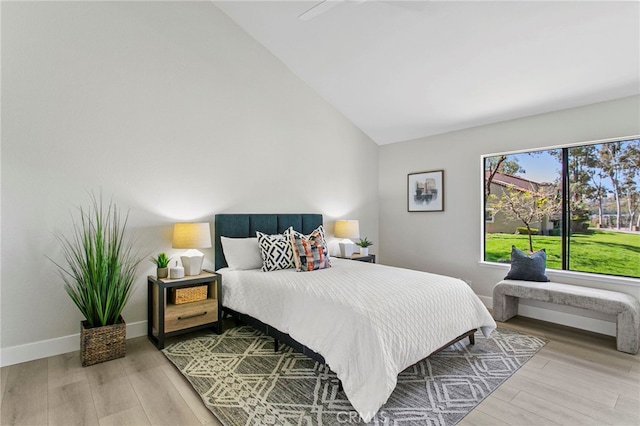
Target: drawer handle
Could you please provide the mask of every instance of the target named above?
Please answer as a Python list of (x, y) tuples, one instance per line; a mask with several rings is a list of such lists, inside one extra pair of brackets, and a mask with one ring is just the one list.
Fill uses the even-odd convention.
[(207, 313), (207, 311), (205, 311), (205, 312), (192, 315), (188, 316), (180, 317), (178, 317), (178, 320), (182, 320), (189, 319), (201, 316), (205, 316)]

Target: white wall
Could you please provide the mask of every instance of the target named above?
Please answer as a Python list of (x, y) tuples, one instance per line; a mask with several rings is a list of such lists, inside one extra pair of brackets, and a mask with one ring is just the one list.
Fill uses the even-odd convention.
[[(503, 265), (491, 267), (481, 264), (481, 198), (482, 190), (481, 155), (514, 150), (544, 147), (640, 134), (640, 96), (622, 99), (474, 128), (402, 143), (381, 146), (379, 151), (380, 171), (379, 181), (380, 225), (379, 259), (382, 263), (456, 276), (470, 282), (476, 293), (491, 307), (492, 287), (506, 275), (508, 267)], [(426, 171), (444, 169), (445, 191), (445, 212), (407, 213), (407, 173)], [(557, 321), (565, 324), (610, 334), (615, 333), (615, 324), (603, 321), (611, 318), (580, 310), (560, 309), (553, 305), (523, 302), (520, 313), (536, 318)], [(640, 298), (640, 281), (600, 277), (590, 281), (586, 274), (550, 273), (550, 278), (555, 281), (586, 285), (622, 291)]]
[[(45, 255), (60, 256), (52, 231), (69, 229), (70, 211), (88, 201), (87, 192), (101, 190), (130, 212), (130, 227), (138, 236), (142, 253), (179, 252), (170, 248), (171, 224), (184, 220), (210, 220), (217, 212), (323, 212), (330, 231), (335, 218), (358, 218), (361, 231), (374, 241), (380, 262), (466, 278), (489, 306), (492, 286), (507, 273), (503, 268), (480, 266), (480, 154), (592, 140), (640, 133), (640, 97), (635, 97), (470, 129), (379, 148), (209, 2), (2, 2), (2, 95), (0, 343), (0, 366), (77, 349), (80, 314), (62, 289), (61, 282)], [(406, 176), (409, 172), (445, 169), (445, 211), (441, 213), (406, 213)], [(144, 334), (146, 317), (145, 277), (154, 271), (151, 262), (143, 262), (136, 284), (136, 291), (124, 314), (135, 335)], [(640, 297), (638, 288), (613, 280), (594, 282), (562, 274), (560, 280), (622, 290)], [(529, 304), (529, 313), (571, 323), (571, 317)], [(212, 267), (213, 250), (206, 250), (206, 267)], [(586, 327), (607, 328), (595, 320)], [(577, 316), (578, 327), (591, 319)]]
[[(360, 219), (360, 228), (371, 240), (378, 242), (378, 171), (377, 146), (209, 2), (2, 2), (2, 184), (1, 331), (2, 365), (76, 349), (81, 316), (64, 291), (56, 271), (45, 255), (60, 256), (52, 231), (69, 229), (70, 211), (89, 200), (87, 192), (100, 190), (130, 212), (130, 229), (138, 234), (140, 252), (151, 254), (166, 250), (172, 256), (180, 251), (171, 249), (171, 232), (174, 221), (209, 220), (218, 212), (322, 212), (330, 232), (336, 218)], [(135, 293), (123, 314), (136, 335), (146, 332), (146, 276), (154, 271), (152, 263), (144, 261), (139, 271)], [(206, 250), (205, 267), (212, 267), (213, 250)]]

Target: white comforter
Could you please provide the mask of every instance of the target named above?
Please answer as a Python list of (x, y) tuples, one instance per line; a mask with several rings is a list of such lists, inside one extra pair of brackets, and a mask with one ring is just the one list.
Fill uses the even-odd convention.
[(298, 341), (320, 354), (342, 382), (345, 393), (364, 421), (369, 421), (386, 401), (395, 388), (398, 374), (406, 368), (424, 358), (450, 341), (471, 329), (480, 328), (486, 337), (497, 326), (486, 308), (466, 283), (458, 279), (440, 275), (348, 260), (332, 258), (332, 268), (310, 272), (296, 272), (292, 269), (274, 272), (221, 270), (223, 285), (223, 306), (256, 318), (291, 336)]

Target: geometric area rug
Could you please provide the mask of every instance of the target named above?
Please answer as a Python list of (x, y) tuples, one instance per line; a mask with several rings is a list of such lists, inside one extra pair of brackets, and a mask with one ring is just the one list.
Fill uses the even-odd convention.
[[(169, 344), (163, 351), (165, 355), (189, 381), (201, 397), (204, 403), (225, 426), (256, 425), (319, 425), (364, 424), (339, 387), (339, 380), (329, 368), (282, 344), (279, 352), (275, 353), (273, 339), (247, 325), (230, 329), (220, 335), (212, 333)], [(374, 425), (455, 425), (459, 421), (534, 355), (546, 342), (542, 339), (512, 331), (496, 329), (487, 339), (478, 331), (475, 336), (475, 345), (469, 346), (466, 339), (409, 367), (398, 375), (398, 383), (394, 392), (369, 424)]]

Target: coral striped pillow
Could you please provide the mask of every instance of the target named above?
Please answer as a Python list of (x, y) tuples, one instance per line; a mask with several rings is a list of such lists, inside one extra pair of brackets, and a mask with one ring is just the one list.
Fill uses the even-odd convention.
[(329, 254), (324, 236), (324, 230), (322, 225), (307, 236), (294, 231), (290, 237), (294, 255), (294, 259), (297, 271), (310, 271), (327, 268), (331, 267), (329, 258)]

